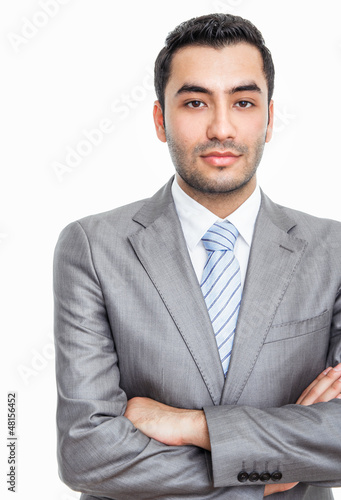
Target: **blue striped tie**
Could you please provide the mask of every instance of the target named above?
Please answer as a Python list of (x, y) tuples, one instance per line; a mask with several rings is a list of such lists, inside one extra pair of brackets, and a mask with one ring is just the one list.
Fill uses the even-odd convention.
[(225, 220), (223, 221), (217, 221), (207, 232), (202, 239), (204, 245), (208, 254), (208, 258), (203, 273), (201, 287), (212, 324), (224, 373), (226, 376), (231, 356), (234, 336), (241, 299), (241, 286), (240, 269), (238, 261), (234, 255), (234, 247), (238, 234), (237, 229), (229, 222)]

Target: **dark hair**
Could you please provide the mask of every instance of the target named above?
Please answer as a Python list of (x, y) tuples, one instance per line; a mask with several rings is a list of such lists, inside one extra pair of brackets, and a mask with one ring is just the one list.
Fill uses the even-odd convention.
[(172, 59), (176, 51), (186, 46), (195, 45), (211, 46), (217, 49), (243, 42), (249, 43), (258, 49), (262, 57), (264, 74), (266, 78), (268, 90), (268, 102), (270, 103), (274, 88), (274, 67), (271, 54), (269, 50), (266, 46), (261, 32), (249, 21), (241, 17), (228, 14), (218, 13), (194, 18), (182, 23), (169, 33), (166, 39), (164, 48), (160, 52), (155, 63), (154, 80), (155, 90), (163, 112), (165, 104), (165, 89), (170, 76)]

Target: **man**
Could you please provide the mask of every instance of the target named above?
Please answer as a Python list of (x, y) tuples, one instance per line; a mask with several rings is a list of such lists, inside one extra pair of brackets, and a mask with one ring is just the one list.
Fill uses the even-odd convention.
[(157, 137), (168, 144), (177, 175), (153, 197), (104, 214), (88, 217), (66, 227), (59, 238), (55, 260), (56, 340), (58, 395), (58, 454), (61, 477), (70, 487), (83, 492), (81, 499), (260, 499), (267, 495), (285, 499), (331, 499), (330, 486), (341, 486), (341, 400), (341, 224), (322, 220), (275, 205), (257, 187), (256, 172), (266, 142), (272, 138), (274, 64), (259, 32), (248, 20), (220, 13), (191, 20), (174, 29), (156, 60), (155, 81), (158, 100), (153, 108)]

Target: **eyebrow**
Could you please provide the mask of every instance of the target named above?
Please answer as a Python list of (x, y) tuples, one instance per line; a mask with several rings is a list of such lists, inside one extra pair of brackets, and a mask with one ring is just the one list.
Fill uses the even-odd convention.
[(185, 84), (176, 92), (175, 96), (179, 95), (183, 93), (202, 93), (206, 94), (211, 95), (214, 93), (207, 88), (192, 84)]
[[(193, 84), (185, 84), (176, 92), (175, 97), (184, 93), (201, 93), (209, 95), (213, 95), (213, 91), (205, 87)], [(246, 83), (235, 86), (225, 92), (231, 95), (240, 92), (246, 92), (244, 91), (252, 92), (263, 93), (262, 92), (258, 85), (254, 82)]]
[(239, 85), (230, 89), (228, 92), (228, 94), (232, 95), (239, 92), (243, 92), (247, 91), (252, 92), (262, 93), (261, 89), (260, 89), (256, 83), (248, 83), (250, 84)]

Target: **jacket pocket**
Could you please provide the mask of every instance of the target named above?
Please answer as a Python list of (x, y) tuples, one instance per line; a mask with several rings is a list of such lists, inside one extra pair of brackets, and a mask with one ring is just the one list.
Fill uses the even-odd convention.
[(308, 319), (296, 321), (292, 321), (279, 324), (276, 324), (271, 326), (265, 341), (265, 344), (278, 341), (309, 334), (328, 328), (329, 330), (331, 322), (331, 318), (328, 310), (326, 310), (318, 315)]

